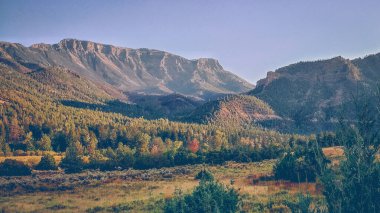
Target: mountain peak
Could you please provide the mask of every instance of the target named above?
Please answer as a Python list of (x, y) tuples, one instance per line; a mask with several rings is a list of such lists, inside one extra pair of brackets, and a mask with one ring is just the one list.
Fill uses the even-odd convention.
[(197, 62), (197, 67), (200, 68), (206, 68), (211, 67), (213, 68), (222, 70), (223, 68), (220, 64), (218, 60), (211, 58), (200, 58), (196, 60)]
[(33, 44), (29, 47), (31, 48), (40, 49), (46, 50), (52, 47), (51, 46), (50, 44), (40, 43), (36, 43), (38, 44)]
[(114, 46), (101, 44), (90, 41), (81, 40), (73, 39), (63, 39), (57, 44), (53, 46), (70, 51), (98, 51), (104, 48), (111, 48)]

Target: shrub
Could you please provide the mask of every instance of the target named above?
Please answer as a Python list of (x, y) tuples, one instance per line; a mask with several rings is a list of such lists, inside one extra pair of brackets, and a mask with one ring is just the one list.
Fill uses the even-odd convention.
[(286, 155), (275, 165), (274, 170), (274, 174), (276, 179), (291, 180), (289, 181), (296, 182), (315, 181), (316, 179), (316, 173), (313, 167), (313, 165), (308, 164), (308, 163), (303, 156), (298, 157), (293, 153), (286, 153)]
[(106, 171), (115, 170), (116, 166), (116, 162), (112, 160), (108, 159), (99, 152), (99, 150), (95, 150), (94, 154), (91, 155), (89, 159), (89, 163), (87, 166), (87, 168), (92, 169), (100, 169), (98, 170)]
[(195, 177), (195, 179), (200, 180), (209, 181), (213, 181), (214, 179), (214, 177), (212, 173), (211, 172), (204, 169), (202, 169)]
[(6, 159), (4, 162), (0, 163), (0, 176), (24, 176), (31, 175), (31, 168), (30, 168), (22, 162), (10, 159)]
[(183, 196), (181, 191), (177, 190), (175, 194), (175, 197), (166, 201), (164, 211), (168, 213), (183, 212), (187, 213), (198, 212), (238, 212), (240, 205), (240, 198), (238, 193), (234, 189), (228, 188), (221, 184), (213, 181), (201, 181), (199, 185), (195, 189), (192, 194), (187, 195)]
[(13, 156), (26, 156), (26, 153), (22, 150), (15, 150), (13, 154), (15, 155)]
[(301, 193), (297, 193), (296, 196), (296, 201), (294, 202), (287, 200), (285, 202), (286, 206), (290, 208), (291, 210), (291, 212), (313, 212), (315, 211), (311, 211), (312, 198), (310, 194), (308, 193), (305, 195)]
[(35, 168), (37, 170), (57, 170), (58, 168), (54, 158), (51, 154), (45, 154), (41, 159), (41, 160), (37, 165)]
[[(304, 148), (301, 144), (293, 150), (288, 152), (278, 161), (274, 167), (274, 175), (276, 179), (290, 180), (290, 181), (294, 182), (315, 181), (319, 170), (320, 170), (314, 151), (316, 147), (315, 141), (309, 141)], [(327, 162), (327, 159), (323, 157), (321, 162), (324, 166)]]

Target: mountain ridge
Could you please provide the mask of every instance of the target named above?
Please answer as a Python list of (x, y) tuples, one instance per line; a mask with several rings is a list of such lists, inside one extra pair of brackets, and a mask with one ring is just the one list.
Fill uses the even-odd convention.
[(92, 42), (73, 39), (64, 39), (56, 44), (34, 44), (28, 47), (16, 43), (0, 42), (0, 61), (12, 67), (25, 73), (35, 69), (46, 66), (61, 66), (69, 69), (94, 81), (100, 82), (104, 82), (122, 91), (131, 92), (140, 92), (150, 94), (161, 94), (180, 93), (184, 95), (205, 98), (214, 94), (233, 94), (247, 91), (253, 88), (251, 84), (232, 73), (223, 69), (223, 68), (216, 59), (204, 58), (189, 60), (180, 56), (166, 52), (158, 50), (144, 48), (136, 49), (119, 47)]
[(368, 92), (374, 89), (380, 80), (380, 54), (378, 53), (361, 58), (357, 58), (352, 60), (344, 58), (340, 56), (329, 59), (296, 63), (268, 72), (266, 77), (258, 81), (255, 88), (246, 94), (252, 95), (268, 103), (279, 115), (287, 120), (293, 120), (299, 126), (304, 126), (325, 123), (327, 127), (332, 123), (336, 123), (340, 114), (349, 109), (342, 109), (348, 106), (353, 96), (359, 88)]

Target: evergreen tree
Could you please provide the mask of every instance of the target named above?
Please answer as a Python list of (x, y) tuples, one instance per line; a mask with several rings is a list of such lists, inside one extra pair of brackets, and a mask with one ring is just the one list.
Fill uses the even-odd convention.
[(220, 212), (233, 213), (238, 211), (240, 207), (240, 198), (238, 193), (234, 189), (228, 188), (221, 184), (213, 181), (201, 181), (199, 185), (194, 190), (191, 194), (187, 195), (183, 195), (181, 191), (176, 191), (174, 198), (170, 199), (166, 201), (164, 211), (168, 213), (174, 213), (178, 212), (189, 213), (207, 213)]
[(117, 165), (124, 169), (130, 168), (133, 166), (134, 162), (134, 154), (132, 150), (127, 146), (122, 144), (123, 143), (119, 143), (118, 146), (118, 148), (116, 150), (116, 157), (115, 161), (117, 162)]
[(72, 144), (66, 149), (65, 156), (62, 160), (59, 166), (66, 170), (64, 171), (67, 173), (77, 173), (82, 171), (84, 166), (84, 162), (82, 158), (83, 150), (83, 149), (80, 144), (79, 141), (78, 141), (73, 144)]
[[(344, 145), (344, 149), (345, 159), (341, 161), (337, 170), (330, 167), (321, 167), (321, 175), (320, 179), (323, 184), (324, 194), (326, 198), (328, 206), (330, 212), (380, 212), (380, 164), (376, 159), (376, 154), (379, 153), (380, 137), (379, 133), (380, 119), (380, 114), (377, 108), (371, 107), (369, 99), (365, 99), (369, 96), (365, 95), (354, 98), (356, 117), (355, 123), (349, 123), (342, 121), (340, 129), (337, 133), (337, 139), (339, 143)], [(316, 152), (320, 156), (324, 155), (320, 152)], [(358, 97), (363, 97), (364, 99), (360, 99)]]
[(53, 156), (49, 154), (45, 154), (41, 159), (40, 161), (35, 168), (38, 170), (57, 170), (58, 168), (55, 160)]

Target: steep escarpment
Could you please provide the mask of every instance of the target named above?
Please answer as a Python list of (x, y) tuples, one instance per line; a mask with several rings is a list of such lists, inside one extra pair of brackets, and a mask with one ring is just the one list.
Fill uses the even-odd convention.
[(205, 98), (218, 94), (230, 94), (244, 92), (254, 87), (252, 85), (233, 74), (223, 69), (223, 68), (216, 59), (205, 59), (189, 60), (179, 56), (163, 51), (148, 49), (136, 49), (124, 48), (87, 41), (83, 41), (72, 39), (65, 39), (56, 44), (36, 44), (29, 47), (25, 47), (20, 44), (0, 42), (0, 62), (4, 63), (16, 70), (26, 73), (52, 66), (58, 66), (66, 68), (99, 84), (103, 84), (124, 92), (132, 92), (148, 94), (162, 94), (179, 93), (184, 95)]

